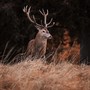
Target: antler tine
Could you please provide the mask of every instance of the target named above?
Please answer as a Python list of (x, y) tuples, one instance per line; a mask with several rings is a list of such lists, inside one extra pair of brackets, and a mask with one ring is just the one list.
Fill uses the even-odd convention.
[(36, 20), (34, 15), (33, 14), (33, 19), (35, 22), (36, 24)]
[(45, 15), (45, 13), (44, 9), (42, 9), (43, 15)]
[(53, 19), (52, 17), (51, 19), (47, 25), (50, 25), (52, 23)]
[(33, 14), (33, 19), (36, 25), (42, 27), (43, 25), (41, 23), (41, 25), (37, 23), (34, 15)]
[(40, 10), (38, 11), (44, 16), (43, 12)]
[(49, 12), (47, 8), (47, 12), (46, 14), (47, 16)]
[(28, 6), (27, 6), (23, 8), (23, 12), (29, 15), (31, 7), (30, 6), (28, 10)]
[(27, 5), (25, 9), (25, 7), (23, 8), (23, 12), (26, 13), (27, 9), (26, 10), (27, 7)]
[(41, 12), (41, 10), (38, 11), (44, 16), (47, 16), (49, 12), (47, 8), (47, 10), (46, 14), (43, 8)]
[(29, 15), (31, 8), (30, 6), (28, 10), (27, 8), (28, 14)]
[(53, 27), (55, 24), (55, 22), (53, 22), (52, 25), (49, 25), (48, 28)]
[(49, 12), (47, 8), (47, 10), (46, 14), (43, 8), (42, 10), (42, 14), (45, 16), (47, 16)]

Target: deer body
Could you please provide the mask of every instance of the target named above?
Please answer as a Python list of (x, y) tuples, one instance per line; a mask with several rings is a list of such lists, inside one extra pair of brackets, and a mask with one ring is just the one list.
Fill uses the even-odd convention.
[(37, 58), (41, 58), (44, 57), (45, 53), (46, 53), (47, 39), (46, 39), (39, 35), (39, 32), (36, 36), (36, 38), (30, 41), (29, 40), (28, 46), (26, 52), (27, 57), (29, 55), (33, 56), (31, 57), (36, 56)]
[(32, 22), (38, 31), (37, 35), (36, 35), (35, 39), (34, 39), (30, 41), (29, 41), (26, 52), (26, 54), (27, 58), (30, 54), (32, 57), (43, 58), (45, 56), (47, 44), (47, 40), (52, 38), (52, 36), (49, 32), (47, 28), (50, 27), (51, 27), (55, 24), (54, 23), (51, 25), (50, 25), (52, 21), (52, 18), (49, 23), (45, 22), (47, 21), (48, 11), (48, 9), (46, 14), (42, 8), (42, 11), (39, 10), (39, 11), (44, 17), (44, 24), (43, 26), (41, 21), (41, 24), (39, 24), (37, 23), (35, 18), (33, 14), (33, 19), (31, 18), (29, 14), (30, 14), (30, 10), (31, 8), (30, 6), (28, 10), (28, 7), (26, 7), (28, 6), (24, 7), (23, 12), (24, 10), (24, 14), (25, 12), (27, 16), (30, 21), (31, 22)]

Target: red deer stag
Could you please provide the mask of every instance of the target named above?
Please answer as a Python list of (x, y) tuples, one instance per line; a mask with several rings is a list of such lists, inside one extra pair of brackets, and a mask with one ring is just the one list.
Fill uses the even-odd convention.
[(36, 20), (35, 16), (33, 15), (31, 19), (30, 12), (31, 14), (30, 10), (31, 12), (31, 7), (28, 8), (28, 6), (25, 7), (24, 7), (23, 11), (27, 16), (30, 22), (33, 23), (33, 24), (36, 28), (38, 31), (37, 35), (36, 35), (35, 39), (34, 39), (30, 41), (29, 41), (26, 52), (26, 54), (27, 58), (30, 54), (31, 57), (42, 58), (45, 56), (47, 44), (47, 40), (52, 38), (52, 35), (49, 33), (48, 28), (53, 26), (54, 24), (54, 22), (52, 23), (53, 18), (51, 18), (51, 19), (47, 24), (47, 18), (49, 11), (48, 13), (48, 9), (46, 13), (45, 12), (42, 8), (42, 12), (40, 9), (39, 11), (44, 18), (44, 26), (42, 23), (40, 24), (37, 23)]

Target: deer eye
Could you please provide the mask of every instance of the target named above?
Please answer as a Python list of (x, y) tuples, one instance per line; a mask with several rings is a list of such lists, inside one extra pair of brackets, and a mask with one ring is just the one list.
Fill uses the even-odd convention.
[(46, 32), (44, 31), (43, 31), (44, 33)]

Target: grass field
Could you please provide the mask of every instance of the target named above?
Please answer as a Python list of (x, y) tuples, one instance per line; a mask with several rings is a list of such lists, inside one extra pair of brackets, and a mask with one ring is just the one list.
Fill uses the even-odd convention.
[(69, 63), (65, 63), (67, 62), (60, 63), (56, 65), (54, 63), (48, 64), (45, 63), (41, 60), (27, 61), (27, 60), (25, 61), (17, 64), (10, 66), (12, 65), (6, 65), (0, 64), (0, 90), (90, 90), (90, 66), (84, 65), (76, 65)]

